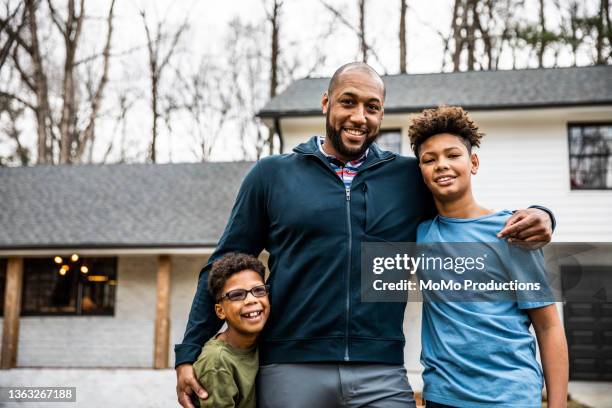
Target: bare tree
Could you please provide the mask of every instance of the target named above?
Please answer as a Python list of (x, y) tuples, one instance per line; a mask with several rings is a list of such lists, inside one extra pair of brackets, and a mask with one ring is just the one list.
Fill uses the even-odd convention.
[[(276, 0), (272, 0), (272, 11), (267, 13), (267, 19), (270, 23), (271, 37), (270, 46), (271, 44), (270, 61), (270, 90), (269, 95), (270, 99), (276, 96), (279, 80), (278, 76), (279, 72), (279, 63), (280, 53), (279, 36), (281, 20), (281, 12), (283, 1)], [(274, 140), (275, 134), (270, 130), (268, 141), (269, 154), (273, 154), (274, 150)]]
[[(65, 15), (57, 10), (52, 0), (46, 0), (46, 11), (40, 5), (44, 2), (33, 0), (25, 0), (23, 12), (25, 24), (23, 28), (12, 28), (10, 24), (4, 25), (5, 32), (13, 36), (16, 45), (11, 48), (11, 65), (18, 73), (20, 87), (11, 91), (8, 83), (3, 84), (0, 95), (20, 104), (34, 114), (37, 134), (37, 163), (73, 163), (82, 161), (86, 146), (93, 141), (95, 127), (108, 78), (110, 51), (113, 27), (113, 13), (115, 1), (111, 1), (106, 20), (106, 33), (99, 70), (100, 75), (93, 85), (93, 89), (88, 98), (79, 98), (80, 91), (77, 82), (79, 64), (76, 59), (82, 34), (85, 15), (84, 0), (77, 5), (74, 0), (68, 0)], [(54, 76), (56, 58), (43, 53), (40, 40), (41, 35), (39, 21), (40, 13), (45, 13), (62, 39), (64, 55), (59, 83), (60, 87), (60, 95), (53, 95), (55, 100), (59, 97), (60, 103), (51, 105), (49, 77)]]
[(18, 39), (22, 29), (26, 24), (26, 8), (23, 3), (20, 2), (14, 10), (10, 11), (10, 4), (8, 1), (5, 5), (7, 18), (0, 17), (0, 33), (3, 37), (0, 43), (0, 70), (9, 56), (12, 49)]
[(214, 58), (203, 56), (195, 71), (189, 74), (177, 71), (175, 76), (177, 83), (175, 88), (179, 90), (177, 95), (180, 99), (178, 108), (185, 113), (187, 118), (189, 133), (193, 138), (194, 142), (192, 151), (197, 158), (202, 161), (207, 161), (211, 156), (212, 151), (227, 123), (236, 119), (232, 110), (231, 87), (223, 86), (226, 82), (225, 71), (213, 63)]
[[(162, 116), (160, 105), (160, 86), (162, 79), (164, 73), (168, 67), (172, 58), (178, 47), (179, 40), (188, 27), (187, 19), (169, 34), (166, 28), (168, 24), (165, 17), (152, 27), (152, 24), (148, 21), (145, 10), (141, 10), (140, 14), (145, 32), (147, 41), (148, 61), (150, 85), (150, 105), (152, 117), (151, 140), (149, 147), (148, 160), (154, 164), (157, 159), (156, 154), (157, 140), (159, 132), (159, 121)], [(162, 49), (167, 39), (169, 39), (169, 44), (166, 48), (165, 53)]]
[[(359, 53), (361, 61), (368, 63), (370, 56), (374, 57), (382, 66), (382, 62), (371, 43), (367, 38), (366, 31), (366, 0), (357, 0), (358, 17), (357, 26), (345, 17), (346, 13), (328, 3), (324, 0), (320, 0), (322, 5), (344, 26), (354, 33), (357, 37), (359, 44)], [(384, 70), (384, 74), (386, 74), (386, 70)]]
[(406, 22), (407, 4), (407, 0), (400, 0), (400, 12), (399, 35), (399, 48), (400, 60), (399, 65), (400, 69), (400, 73), (406, 73), (407, 71), (406, 63), (407, 57), (406, 32)]

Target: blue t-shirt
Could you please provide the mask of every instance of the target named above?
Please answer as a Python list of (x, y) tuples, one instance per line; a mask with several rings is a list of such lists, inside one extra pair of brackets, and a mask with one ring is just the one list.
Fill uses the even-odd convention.
[[(459, 407), (541, 407), (541, 394), (543, 383), (542, 370), (536, 359), (536, 345), (534, 336), (528, 331), (531, 323), (525, 309), (541, 307), (554, 303), (538, 301), (502, 301), (448, 302), (424, 302), (422, 320), (422, 345), (421, 362), (424, 367), (424, 398), (429, 401)], [(461, 219), (438, 216), (419, 225), (416, 240), (421, 243), (452, 242), (480, 242), (501, 244), (487, 246), (495, 253), (487, 259), (486, 274), (506, 274), (515, 258), (503, 249), (505, 245), (496, 235), (503, 227), (511, 212), (505, 210), (477, 218)], [(543, 259), (541, 251), (525, 251), (532, 263)], [(428, 279), (427, 271), (421, 271), (420, 279)], [(525, 256), (520, 261), (525, 265)]]

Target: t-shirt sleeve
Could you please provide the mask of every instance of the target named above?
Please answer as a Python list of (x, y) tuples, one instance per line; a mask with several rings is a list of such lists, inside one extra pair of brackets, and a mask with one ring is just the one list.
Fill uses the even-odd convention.
[(520, 309), (531, 309), (543, 307), (554, 303), (554, 296), (550, 281), (544, 256), (542, 250), (530, 250), (524, 249), (512, 244), (508, 244), (509, 260), (507, 264), (511, 279), (516, 281), (518, 285), (522, 285), (516, 289), (516, 300)]
[(200, 407), (205, 408), (232, 408), (236, 406), (239, 391), (237, 386), (231, 373), (223, 369), (212, 369), (204, 371), (198, 379), (202, 385), (207, 391), (210, 396), (206, 399), (199, 399)]

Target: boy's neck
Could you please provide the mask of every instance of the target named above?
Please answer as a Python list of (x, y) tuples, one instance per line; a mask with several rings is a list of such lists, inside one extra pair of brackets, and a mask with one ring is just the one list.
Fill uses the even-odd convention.
[(229, 326), (227, 330), (219, 334), (218, 339), (224, 342), (234, 348), (241, 349), (247, 349), (251, 348), (256, 344), (258, 333), (250, 334), (246, 334), (237, 332), (230, 327)]
[(457, 199), (447, 201), (441, 200), (434, 196), (434, 200), (439, 214), (446, 217), (453, 218), (474, 218), (486, 215), (491, 214), (493, 211), (478, 204), (473, 197), (470, 191), (463, 196)]

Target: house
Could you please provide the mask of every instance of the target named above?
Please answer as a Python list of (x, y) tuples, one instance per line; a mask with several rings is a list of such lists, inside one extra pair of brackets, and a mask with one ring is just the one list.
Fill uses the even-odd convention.
[(240, 183), (252, 162), (198, 164), (45, 166), (0, 169), (0, 287), (2, 324), (1, 367), (174, 367), (173, 344), (181, 341), (197, 282), (198, 273), (207, 260), (223, 230)]
[[(45, 166), (0, 169), (0, 295), (4, 300), (0, 367), (173, 367), (173, 344), (181, 341), (199, 272), (213, 250), (223, 230), (241, 180), (253, 163), (237, 162), (200, 164)], [(612, 67), (575, 68), (392, 76), (383, 77), (388, 88), (380, 144), (387, 149), (411, 155), (406, 132), (411, 114), (438, 104), (457, 104), (466, 107), (487, 135), (480, 150), (481, 170), (475, 181), (476, 194), (483, 203), (492, 208), (521, 208), (534, 203), (552, 208), (558, 221), (554, 238), (560, 251), (571, 256), (558, 257), (562, 275), (603, 286), (594, 299), (578, 298), (561, 306), (570, 345), (573, 379), (612, 380), (612, 288), (609, 284), (612, 267)], [(324, 134), (324, 118), (319, 109), (320, 97), (327, 84), (327, 78), (298, 80), (264, 107), (258, 116), (281, 137), (284, 153), (313, 134)], [(419, 373), (420, 304), (408, 303), (404, 327), (407, 339), (406, 364), (417, 390)]]
[[(554, 235), (555, 248), (549, 248), (547, 256), (557, 257), (566, 289), (578, 281), (585, 285), (590, 281), (599, 290), (592, 300), (573, 295), (577, 290), (565, 292), (567, 301), (562, 309), (570, 350), (572, 379), (612, 381), (612, 66), (587, 67), (383, 76), (386, 88), (385, 113), (378, 142), (384, 149), (412, 156), (407, 133), (411, 115), (439, 104), (459, 105), (467, 109), (486, 135), (478, 152), (480, 159), (480, 172), (474, 179), (475, 193), (481, 203), (491, 208), (522, 208), (531, 204), (541, 204), (553, 210), (558, 222)], [(272, 131), (280, 135), (282, 151), (286, 152), (315, 134), (325, 134), (325, 120), (320, 107), (321, 95), (327, 88), (329, 78), (307, 78), (295, 82), (273, 99), (259, 112), (259, 116)], [(418, 364), (420, 327), (420, 304), (409, 303), (405, 318), (406, 350), (406, 366), (417, 379), (422, 367)]]

